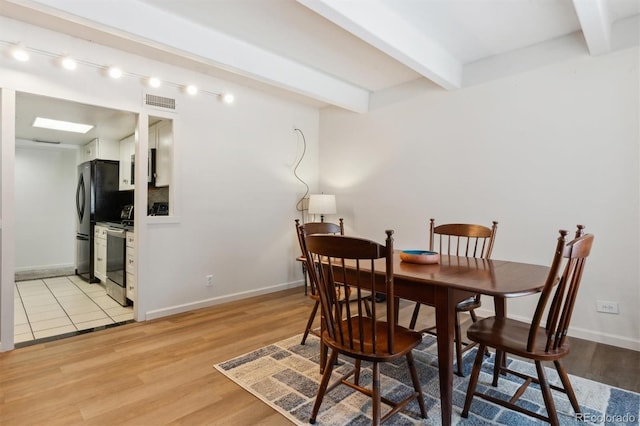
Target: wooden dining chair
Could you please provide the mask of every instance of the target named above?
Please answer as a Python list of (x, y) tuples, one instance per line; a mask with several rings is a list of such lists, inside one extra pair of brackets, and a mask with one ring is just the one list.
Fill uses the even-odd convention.
[[(303, 256), (305, 252), (305, 239), (306, 235), (319, 234), (329, 234), (344, 235), (344, 223), (343, 218), (339, 218), (339, 224), (327, 222), (312, 222), (301, 224), (298, 218), (295, 220), (297, 237)], [(309, 297), (315, 302), (309, 316), (302, 339), (301, 344), (304, 345), (309, 334), (309, 332), (320, 337), (321, 333), (314, 330), (313, 325), (320, 304), (320, 300), (315, 283), (311, 279)], [(306, 262), (305, 272), (309, 270), (309, 266)]]
[[(341, 217), (338, 224), (327, 222), (312, 222), (301, 224), (298, 219), (295, 220), (298, 240), (301, 248), (301, 253), (304, 253), (305, 236), (315, 234), (323, 234), (344, 235), (344, 221)], [(309, 333), (316, 335), (320, 337), (321, 333), (316, 331), (313, 326), (318, 309), (320, 301), (315, 284), (311, 281), (309, 297), (315, 302), (309, 317), (301, 343), (304, 345)], [(370, 303), (371, 297), (366, 297), (362, 299), (367, 313), (370, 313)], [(308, 267), (305, 260), (305, 274)]]
[[(306, 237), (306, 255), (309, 264), (319, 265), (308, 270), (317, 284), (325, 323), (322, 340), (331, 350), (330, 358), (326, 363), (309, 422), (314, 424), (326, 393), (342, 383), (372, 398), (372, 424), (377, 425), (402, 409), (411, 401), (417, 400), (422, 418), (426, 418), (426, 411), (422, 391), (413, 359), (412, 351), (422, 340), (421, 334), (396, 324), (393, 271), (393, 231), (388, 230), (385, 246), (366, 239), (335, 235), (310, 235)], [(380, 363), (392, 362), (406, 356), (413, 387), (412, 391), (400, 401), (393, 401), (380, 395)], [(386, 308), (372, 304), (370, 316), (363, 310), (361, 300), (367, 290), (368, 295), (376, 293), (376, 285), (387, 294)], [(330, 385), (333, 369), (340, 353), (354, 359), (354, 367)], [(361, 361), (371, 361), (373, 375), (371, 388), (365, 387), (365, 383), (361, 383)], [(346, 282), (350, 287), (355, 303), (341, 303), (337, 295), (346, 291)], [(382, 402), (392, 408), (382, 416)], [(348, 263), (354, 267), (347, 269)]]
[[(527, 323), (507, 318), (490, 317), (479, 321), (471, 325), (467, 332), (468, 338), (479, 344), (478, 354), (475, 359), (466, 396), (462, 417), (467, 417), (472, 403), (473, 397), (477, 396), (505, 407), (548, 422), (555, 426), (559, 424), (551, 389), (566, 393), (576, 415), (580, 415), (580, 408), (566, 372), (560, 360), (570, 352), (566, 336), (583, 272), (586, 259), (589, 256), (594, 236), (590, 234), (583, 235), (583, 226), (579, 225), (575, 239), (566, 244), (567, 231), (561, 230), (548, 276), (541, 293), (531, 322)], [(489, 347), (495, 348), (497, 355), (495, 361), (492, 386), (497, 386), (500, 374), (511, 374), (525, 380), (510, 400), (499, 399), (489, 387), (484, 394), (476, 390), (483, 359), (482, 352)], [(540, 387), (548, 416), (528, 410), (525, 405), (515, 405), (531, 382), (537, 383)], [(534, 362), (537, 374), (536, 378), (508, 368), (503, 361), (507, 352)], [(544, 361), (553, 361), (563, 387), (548, 384), (543, 364)], [(547, 323), (541, 325), (544, 317)]]
[[(435, 225), (435, 219), (430, 218), (430, 229), (429, 250), (438, 252), (442, 255), (450, 255), (489, 259), (493, 248), (498, 222), (494, 220), (491, 228), (485, 226), (472, 224), (451, 224)], [(480, 293), (456, 304), (455, 327), (454, 326), (457, 365), (456, 374), (464, 377), (462, 366), (462, 355), (477, 344), (463, 342), (459, 315), (464, 312), (468, 312), (473, 322), (478, 321), (474, 310), (481, 306)], [(421, 304), (416, 302), (410, 322), (409, 328), (415, 329)], [(435, 325), (421, 330), (421, 332), (428, 332), (434, 335)]]

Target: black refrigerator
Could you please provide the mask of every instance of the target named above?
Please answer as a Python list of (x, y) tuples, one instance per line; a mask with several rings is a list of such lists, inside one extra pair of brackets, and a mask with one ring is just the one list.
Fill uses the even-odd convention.
[(75, 200), (76, 206), (76, 274), (89, 282), (98, 282), (94, 275), (94, 227), (96, 222), (107, 221), (120, 221), (120, 213), (123, 205), (133, 203), (133, 191), (119, 191), (119, 162), (108, 160), (93, 160), (78, 165), (78, 176)]

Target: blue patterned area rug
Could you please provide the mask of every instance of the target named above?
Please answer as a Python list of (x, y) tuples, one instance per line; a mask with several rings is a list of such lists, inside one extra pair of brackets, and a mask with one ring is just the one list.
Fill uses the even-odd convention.
[[(305, 346), (300, 344), (301, 336), (296, 336), (213, 366), (219, 371), (296, 424), (303, 425), (308, 423), (320, 379), (319, 368), (319, 338), (310, 335)], [(620, 389), (571, 375), (571, 380), (587, 424), (638, 425), (640, 417), (640, 394)], [(428, 419), (420, 419), (417, 403), (413, 402), (403, 411), (390, 419), (389, 425), (441, 425), (436, 341), (433, 336), (425, 335), (422, 343), (413, 353), (421, 380), (428, 413)], [(477, 398), (472, 403), (469, 418), (465, 419), (460, 417), (475, 352), (475, 349), (468, 352), (463, 361), (466, 378), (454, 376), (453, 425), (542, 425), (546, 423)], [(325, 396), (317, 421), (317, 425), (367, 425), (371, 423), (370, 415), (371, 405), (369, 398), (345, 386), (338, 386)], [(411, 390), (408, 369), (403, 358), (396, 364), (381, 365), (381, 388), (386, 397), (398, 401)], [(522, 380), (512, 376), (501, 376), (498, 388), (491, 388), (493, 355), (484, 362), (477, 390), (485, 391), (489, 387), (496, 396), (507, 399), (521, 384)], [(553, 391), (561, 425), (585, 425), (574, 414), (566, 395)], [(519, 401), (528, 408), (546, 414), (539, 388), (533, 383)], [(511, 359), (509, 368), (536, 375), (533, 364)], [(352, 366), (350, 359), (340, 357), (340, 364), (333, 370), (336, 376)], [(554, 368), (547, 368), (548, 378), (553, 384), (560, 384)], [(362, 384), (370, 383), (371, 373), (368, 368), (361, 376)]]

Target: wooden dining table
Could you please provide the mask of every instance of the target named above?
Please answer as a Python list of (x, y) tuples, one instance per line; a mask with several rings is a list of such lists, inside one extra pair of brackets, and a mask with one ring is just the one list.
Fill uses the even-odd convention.
[[(394, 297), (434, 306), (436, 313), (437, 344), (442, 424), (446, 426), (451, 424), (452, 409), (453, 361), (455, 309), (457, 303), (478, 293), (493, 296), (496, 316), (502, 317), (506, 316), (506, 298), (528, 295), (539, 292), (543, 287), (549, 271), (549, 267), (531, 264), (499, 260), (494, 260), (442, 255), (438, 264), (415, 264), (402, 261), (397, 250), (394, 254)], [(385, 293), (384, 280), (380, 279), (376, 286), (377, 291)]]

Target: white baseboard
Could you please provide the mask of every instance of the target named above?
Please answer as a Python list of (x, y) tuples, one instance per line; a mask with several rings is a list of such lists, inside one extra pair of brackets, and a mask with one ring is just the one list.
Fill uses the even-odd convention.
[(579, 328), (571, 327), (568, 332), (569, 336), (605, 344), (637, 351), (640, 351), (640, 340), (636, 340), (623, 336), (609, 334), (596, 331)]
[(268, 287), (231, 294), (221, 296), (185, 304), (172, 306), (155, 310), (147, 311), (145, 315), (146, 320), (150, 320), (203, 308), (225, 303), (279, 291), (292, 288), (304, 286), (304, 280), (294, 281), (295, 282), (284, 283)]
[[(597, 331), (574, 327), (570, 327), (568, 334), (569, 336), (600, 343), (623, 348), (638, 351), (640, 351), (640, 340), (634, 339), (624, 336), (614, 335)], [(481, 317), (488, 317), (494, 315), (494, 311), (480, 308), (476, 310), (477, 314)], [(531, 318), (515, 315), (508, 315), (508, 317), (517, 320), (527, 322), (531, 321)]]
[(54, 264), (52, 265), (38, 266), (16, 267), (14, 272), (44, 271), (45, 270), (56, 270), (75, 269), (75, 264)]

